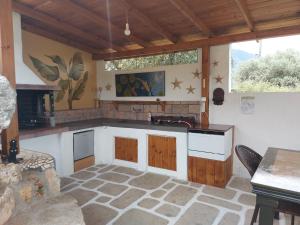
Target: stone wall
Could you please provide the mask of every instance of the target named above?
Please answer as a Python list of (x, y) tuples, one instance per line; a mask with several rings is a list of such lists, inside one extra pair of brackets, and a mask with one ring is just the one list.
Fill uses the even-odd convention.
[(112, 101), (100, 101), (100, 108), (90, 109), (73, 110), (57, 111), (55, 115), (57, 123), (63, 123), (67, 122), (83, 120), (101, 118), (129, 119), (132, 120), (147, 120), (148, 114), (150, 111), (153, 116), (191, 116), (195, 117), (196, 121), (199, 122), (200, 108), (200, 101), (167, 101), (165, 106), (165, 110), (163, 111), (161, 106), (159, 105), (135, 104), (134, 101), (131, 105), (127, 102), (123, 104), (118, 104), (118, 106)]

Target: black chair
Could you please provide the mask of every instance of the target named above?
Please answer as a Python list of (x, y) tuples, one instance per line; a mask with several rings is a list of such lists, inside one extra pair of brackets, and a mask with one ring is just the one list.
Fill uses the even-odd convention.
[[(237, 156), (241, 162), (246, 168), (251, 176), (252, 178), (262, 159), (262, 156), (250, 148), (246, 146), (242, 145), (238, 145), (235, 147), (235, 151)], [(291, 224), (292, 225), (294, 225), (294, 222), (295, 216), (300, 216), (300, 205), (298, 204), (288, 202), (284, 201), (279, 201), (279, 204), (277, 209), (276, 210), (275, 218), (279, 220), (279, 212), (287, 213), (292, 215)], [(250, 225), (253, 225), (255, 221), (256, 222), (259, 210), (259, 205), (257, 204), (256, 203), (252, 219)]]

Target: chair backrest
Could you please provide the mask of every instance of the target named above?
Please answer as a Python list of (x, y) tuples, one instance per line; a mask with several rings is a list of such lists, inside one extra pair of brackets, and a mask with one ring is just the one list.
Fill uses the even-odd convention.
[(257, 169), (262, 159), (262, 156), (250, 148), (246, 146), (242, 145), (238, 145), (235, 147), (235, 151), (239, 159), (246, 168), (251, 176), (252, 177)]

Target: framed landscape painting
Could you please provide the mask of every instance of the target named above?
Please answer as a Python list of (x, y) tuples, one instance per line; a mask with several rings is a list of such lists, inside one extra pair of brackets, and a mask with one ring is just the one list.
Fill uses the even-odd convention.
[(121, 74), (116, 74), (115, 78), (116, 90), (116, 97), (141, 97), (150, 96), (148, 97), (155, 96), (165, 96), (165, 71), (159, 71), (157, 72), (145, 72), (141, 73)]

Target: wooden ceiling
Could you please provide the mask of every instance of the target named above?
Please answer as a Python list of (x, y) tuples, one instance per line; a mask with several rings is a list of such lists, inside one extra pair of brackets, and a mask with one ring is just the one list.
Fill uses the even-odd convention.
[[(300, 0), (295, 0), (14, 0), (13, 5), (14, 10), (22, 15), (22, 27), (26, 30), (73, 46), (93, 54), (95, 59), (114, 59), (193, 49), (206, 45), (214, 45), (243, 40), (257, 39), (267, 37), (294, 34), (300, 33)], [(131, 35), (127, 37), (124, 33), (127, 13), (129, 20)]]

